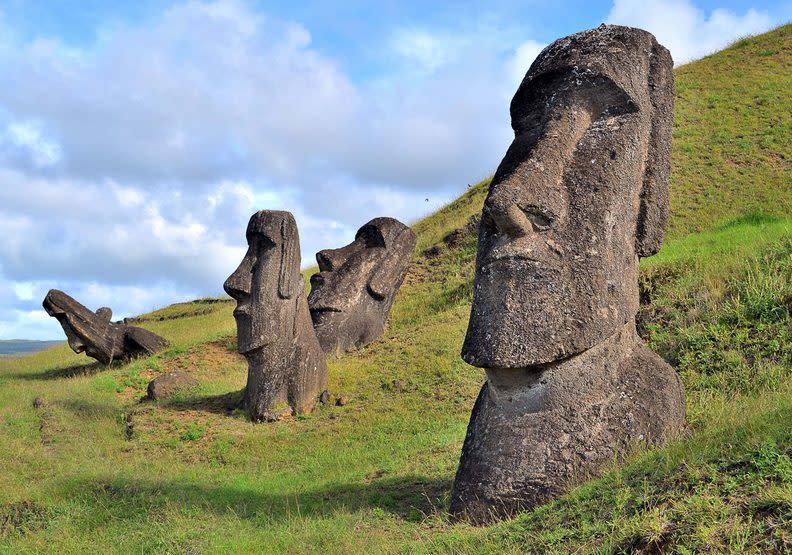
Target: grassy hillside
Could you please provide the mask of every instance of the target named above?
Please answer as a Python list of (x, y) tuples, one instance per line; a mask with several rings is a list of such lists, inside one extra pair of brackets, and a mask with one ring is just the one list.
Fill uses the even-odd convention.
[(780, 216), (792, 215), (792, 51), (792, 25), (786, 25), (764, 35), (739, 41), (727, 49), (701, 60), (681, 67), (676, 71), (677, 95), (673, 140), (672, 217), (669, 228), (672, 236), (702, 230), (719, 220), (749, 212), (762, 212)]
[[(312, 415), (271, 424), (253, 424), (232, 408), (245, 382), (245, 362), (236, 354), (231, 302), (183, 303), (140, 317), (140, 324), (170, 339), (172, 347), (159, 355), (105, 368), (62, 347), (20, 359), (0, 361), (0, 551), (4, 552), (341, 553), (645, 553), (674, 552), (784, 553), (792, 550), (792, 231), (789, 182), (789, 133), (762, 148), (760, 127), (723, 125), (735, 105), (715, 103), (706, 119), (698, 110), (686, 112), (680, 99), (674, 153), (672, 234), (660, 255), (642, 264), (640, 334), (679, 371), (686, 388), (690, 426), (684, 437), (666, 449), (637, 453), (615, 463), (602, 479), (587, 483), (556, 502), (494, 527), (475, 528), (447, 521), (448, 496), (466, 425), (484, 373), (463, 363), (458, 354), (467, 323), (476, 243), (466, 224), (482, 207), (485, 183), (470, 189), (454, 203), (416, 224), (420, 252), (395, 302), (383, 340), (329, 362), (329, 391), (352, 398), (345, 406), (323, 405)], [(680, 96), (694, 89), (711, 91), (740, 77), (729, 73), (790, 65), (790, 26), (679, 69)], [(790, 111), (784, 94), (760, 94), (768, 85), (788, 79), (774, 70), (748, 82), (734, 118), (752, 121), (754, 111), (777, 115), (789, 125)], [(148, 379), (173, 368), (196, 375), (202, 386), (167, 402), (140, 402)], [(732, 147), (743, 136), (751, 136), (749, 150), (756, 157), (755, 182), (731, 180), (716, 187)], [(725, 146), (717, 153), (707, 139), (718, 136)], [(690, 93), (690, 102), (704, 102), (702, 95)]]

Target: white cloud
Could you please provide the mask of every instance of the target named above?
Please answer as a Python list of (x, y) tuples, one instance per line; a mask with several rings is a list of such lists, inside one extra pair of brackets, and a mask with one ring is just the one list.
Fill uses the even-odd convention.
[[(311, 264), (316, 251), (345, 244), (368, 219), (386, 214), (409, 222), (450, 200), (466, 186), (494, 171), (512, 136), (507, 103), (542, 44), (505, 28), (397, 29), (382, 39), (385, 60), (394, 65), (367, 81), (354, 81), (340, 62), (314, 48), (309, 30), (297, 23), (280, 21), (235, 0), (190, 1), (175, 5), (139, 26), (98, 27), (96, 41), (80, 48), (47, 36), (24, 42), (0, 21), (0, 75), (15, 86), (0, 87), (0, 327), (0, 337), (36, 336), (57, 331), (57, 321), (39, 320), (40, 301), (51, 286), (63, 289), (91, 308), (107, 304), (119, 315), (129, 315), (195, 296), (219, 294), (225, 277), (236, 267), (246, 248), (244, 233), (249, 216), (259, 209), (290, 209), (298, 222), (304, 264)], [(740, 16), (720, 9), (706, 16), (683, 0), (668, 0), (650, 5), (617, 0), (609, 19), (646, 27), (671, 46), (677, 58), (710, 49), (738, 33), (753, 32), (766, 23), (766, 16), (752, 11)]]
[(509, 64), (510, 75), (515, 85), (515, 87), (519, 85), (533, 62), (546, 45), (533, 40), (528, 40), (518, 46), (512, 59)]
[(111, 186), (117, 200), (122, 207), (129, 208), (141, 206), (144, 202), (146, 197), (144, 193), (131, 187), (124, 187), (117, 184), (112, 184)]
[(657, 37), (658, 41), (670, 50), (676, 64), (684, 63), (719, 50), (740, 37), (763, 32), (771, 28), (772, 20), (767, 13), (749, 9), (742, 16), (725, 9), (716, 9), (708, 15), (688, 0), (616, 0), (607, 18), (608, 23), (636, 26), (650, 31)]
[(34, 299), (34, 291), (35, 289), (32, 283), (15, 283), (13, 285), (15, 293), (18, 299), (24, 301), (29, 301)]
[(442, 67), (458, 61), (463, 49), (470, 43), (464, 37), (449, 35), (443, 36), (421, 29), (400, 29), (394, 35), (391, 42), (391, 47), (396, 55), (408, 65), (408, 69), (416, 70), (420, 73), (431, 73)]
[(39, 126), (31, 122), (8, 123), (5, 132), (6, 140), (14, 146), (19, 147), (25, 151), (35, 165), (39, 167), (44, 167), (56, 164), (61, 158), (62, 154), (60, 146), (57, 142), (45, 136)]

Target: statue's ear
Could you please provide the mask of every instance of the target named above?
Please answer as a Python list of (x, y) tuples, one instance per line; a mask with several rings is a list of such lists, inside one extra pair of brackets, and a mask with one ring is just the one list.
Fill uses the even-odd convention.
[(298, 287), (304, 287), (299, 267), (300, 263), (299, 237), (296, 231), (290, 234), (287, 224), (292, 223), (296, 229), (294, 223), (284, 219), (281, 224), (281, 232), (282, 238), (281, 245), (278, 287), (279, 296), (284, 299), (289, 299), (295, 296), (298, 292)]
[(95, 313), (102, 319), (109, 322), (112, 317), (112, 309), (108, 307), (102, 307), (97, 309)]
[(654, 40), (649, 67), (648, 90), (651, 103), (649, 147), (640, 199), (640, 206), (636, 232), (636, 252), (640, 258), (655, 255), (661, 247), (669, 214), (669, 180), (674, 102), (674, 85), (673, 62), (668, 50)]
[(410, 228), (407, 227), (397, 236), (385, 255), (378, 263), (370, 275), (367, 286), (372, 296), (378, 300), (383, 300), (391, 290), (398, 286), (406, 271), (406, 265), (404, 271), (394, 271), (394, 267), (400, 266), (405, 258), (411, 260), (417, 240), (416, 236)]

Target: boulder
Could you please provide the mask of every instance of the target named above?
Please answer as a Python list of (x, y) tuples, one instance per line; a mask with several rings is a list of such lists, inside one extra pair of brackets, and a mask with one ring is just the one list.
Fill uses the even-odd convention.
[(159, 375), (150, 382), (147, 387), (147, 397), (152, 400), (167, 399), (179, 392), (191, 389), (198, 387), (199, 383), (197, 379), (190, 375), (182, 372), (173, 371)]

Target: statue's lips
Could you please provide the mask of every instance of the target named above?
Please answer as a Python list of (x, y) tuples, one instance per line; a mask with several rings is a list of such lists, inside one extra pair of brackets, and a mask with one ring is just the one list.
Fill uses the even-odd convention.
[(69, 345), (75, 353), (81, 353), (85, 351), (85, 345), (81, 343), (74, 341), (68, 341)]
[(520, 244), (520, 239), (494, 247), (485, 258), (480, 267), (481, 271), (495, 265), (507, 266), (516, 263), (533, 266), (538, 269), (558, 270), (559, 258), (552, 256), (550, 251), (543, 245), (534, 244), (530, 245), (524, 243)]
[(315, 306), (310, 309), (311, 314), (318, 313), (334, 312), (338, 313), (342, 312), (342, 310), (334, 307), (316, 306)]
[(247, 317), (250, 315), (248, 310), (249, 306), (250, 305), (244, 304), (239, 304), (235, 309), (233, 312), (233, 316), (236, 318), (237, 317)]
[(493, 266), (500, 265), (508, 265), (517, 262), (526, 262), (536, 266), (537, 267), (550, 267), (546, 262), (531, 256), (523, 254), (503, 254), (503, 255), (487, 257), (481, 266), (481, 270), (485, 270)]

